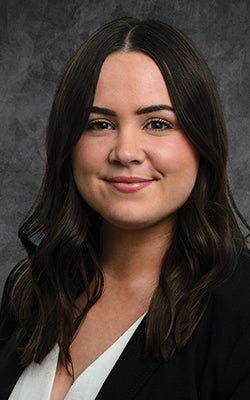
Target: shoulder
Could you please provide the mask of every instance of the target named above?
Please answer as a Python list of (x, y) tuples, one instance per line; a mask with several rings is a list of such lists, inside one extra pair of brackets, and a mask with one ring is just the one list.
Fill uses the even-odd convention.
[[(233, 270), (212, 292), (207, 308), (199, 325), (195, 336), (200, 344), (206, 337), (207, 343), (207, 353), (214, 364), (218, 361), (219, 368), (221, 371), (224, 369), (233, 350), (239, 343), (242, 348), (241, 357), (244, 352), (245, 340), (246, 335), (250, 335), (250, 256), (247, 254), (239, 254)], [(228, 265), (228, 270), (232, 270), (232, 265)]]
[[(20, 363), (20, 358), (19, 347), (23, 347), (24, 342), (18, 341), (17, 335), (18, 327), (18, 322), (15, 318), (11, 310), (11, 294), (13, 286), (18, 278), (25, 268), (24, 263), (19, 263), (10, 273), (5, 283), (1, 304), (0, 317), (0, 377), (4, 377), (4, 385), (0, 385), (0, 399), (8, 399), (11, 392), (15, 384), (22, 372), (23, 368)], [(9, 374), (5, 374), (7, 370)]]
[(229, 325), (235, 325), (236, 322), (241, 325), (237, 327), (238, 331), (242, 325), (250, 324), (250, 254), (246, 253), (242, 253), (238, 255), (236, 264), (232, 274), (226, 279), (213, 291), (212, 300), (215, 316), (225, 323), (227, 319)]
[(0, 347), (2, 346), (6, 338), (12, 334), (16, 327), (17, 323), (11, 310), (11, 295), (12, 289), (17, 279), (24, 270), (26, 265), (22, 262), (15, 266), (8, 276), (4, 286), (3, 294), (1, 303), (0, 314)]
[(16, 280), (23, 271), (24, 269), (24, 262), (20, 262), (12, 269), (7, 278), (5, 282), (2, 298), (1, 305), (1, 311), (7, 306), (9, 306), (11, 291)]
[[(213, 315), (211, 343), (214, 345), (210, 347), (212, 364), (220, 383), (221, 396), (218, 398), (226, 398), (239, 399), (248, 398), (250, 390), (250, 289), (250, 258), (249, 254), (239, 254), (237, 263), (233, 273), (221, 286), (215, 290), (212, 303)], [(223, 397), (223, 393), (227, 394)]]
[[(241, 299), (245, 294), (247, 298), (250, 293), (248, 289), (250, 280), (250, 253), (241, 253), (237, 255), (237, 259), (233, 271), (216, 289), (213, 293), (215, 297), (220, 297), (223, 293), (223, 297), (229, 295), (229, 293), (237, 295), (240, 295)], [(228, 270), (230, 270), (231, 266), (228, 266)]]
[[(199, 364), (199, 374), (201, 370), (201, 398), (235, 399), (245, 399), (246, 393), (250, 394), (250, 289), (250, 258), (249, 254), (238, 254), (237, 261), (231, 274), (218, 286), (213, 290), (208, 307), (194, 337), (194, 342), (199, 345), (196, 349), (196, 358), (201, 358), (201, 364)], [(232, 266), (228, 266), (228, 270), (232, 270)]]
[[(227, 364), (231, 358), (235, 359), (235, 355), (237, 355), (238, 362), (242, 362), (247, 359), (247, 364), (250, 371), (250, 340), (245, 338), (250, 338), (250, 256), (247, 254), (239, 254), (233, 273), (218, 287), (214, 291), (212, 295), (209, 310), (209, 323), (210, 349), (215, 359), (220, 360), (222, 370), (225, 369)], [(230, 365), (236, 365), (234, 360)], [(238, 349), (235, 354), (233, 350)]]

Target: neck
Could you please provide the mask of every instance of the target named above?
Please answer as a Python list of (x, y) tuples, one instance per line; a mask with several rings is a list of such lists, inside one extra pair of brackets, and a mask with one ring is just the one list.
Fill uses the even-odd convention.
[(102, 254), (101, 262), (103, 267), (104, 273), (113, 279), (124, 283), (127, 281), (128, 283), (145, 280), (147, 281), (158, 282), (163, 258), (170, 244), (172, 235), (172, 230), (167, 229), (165, 223), (161, 226), (157, 226), (142, 230), (122, 230), (104, 221), (101, 232)]

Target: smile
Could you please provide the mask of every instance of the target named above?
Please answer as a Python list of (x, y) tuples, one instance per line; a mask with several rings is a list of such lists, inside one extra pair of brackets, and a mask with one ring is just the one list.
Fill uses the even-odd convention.
[(139, 191), (145, 188), (155, 181), (155, 179), (148, 179), (137, 177), (132, 177), (116, 176), (118, 177), (114, 177), (107, 179), (105, 179), (107, 183), (120, 192), (127, 193), (131, 193)]

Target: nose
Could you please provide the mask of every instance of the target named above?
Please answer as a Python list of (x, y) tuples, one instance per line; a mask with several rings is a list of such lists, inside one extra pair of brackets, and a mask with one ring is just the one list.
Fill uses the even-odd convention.
[(118, 163), (125, 166), (132, 164), (139, 164), (143, 162), (145, 158), (145, 153), (143, 147), (142, 139), (135, 130), (129, 129), (124, 130), (120, 130), (117, 134), (115, 141), (109, 155), (109, 161), (112, 163)]

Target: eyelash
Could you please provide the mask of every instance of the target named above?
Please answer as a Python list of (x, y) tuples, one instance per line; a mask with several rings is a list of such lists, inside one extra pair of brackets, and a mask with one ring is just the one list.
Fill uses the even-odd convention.
[[(173, 125), (169, 122), (165, 120), (157, 118), (156, 119), (152, 119), (146, 123), (147, 124), (143, 127), (155, 131), (164, 131), (168, 129), (172, 129)], [(95, 120), (89, 122), (86, 129), (89, 131), (98, 131), (108, 129), (115, 129), (113, 124), (108, 121), (104, 120)], [(152, 123), (158, 125), (158, 127), (152, 127)], [(151, 128), (149, 127), (151, 124)]]
[[(113, 125), (109, 122), (105, 120), (93, 120), (95, 121), (90, 121), (87, 125), (86, 129), (90, 131), (100, 130), (109, 129), (113, 129)], [(103, 126), (104, 125), (106, 125), (106, 127)], [(108, 126), (110, 127), (107, 128), (107, 126)], [(102, 124), (102, 127), (100, 125)]]
[[(172, 129), (173, 127), (173, 125), (169, 122), (168, 121), (157, 118), (158, 119), (153, 119), (149, 121), (146, 125), (147, 126), (151, 125), (149, 124), (154, 124), (154, 123), (159, 125), (160, 123), (161, 125), (161, 127), (154, 127), (148, 128), (156, 131), (163, 131), (168, 129)], [(164, 129), (163, 126), (163, 125), (165, 125)]]

